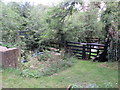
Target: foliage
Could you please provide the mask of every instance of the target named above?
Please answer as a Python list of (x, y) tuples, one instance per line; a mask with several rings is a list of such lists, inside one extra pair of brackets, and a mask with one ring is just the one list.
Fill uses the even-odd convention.
[(119, 48), (120, 44), (120, 29), (118, 32), (118, 36), (119, 40), (118, 38), (117, 49), (117, 55), (119, 62), (120, 60), (120, 46)]
[[(85, 39), (88, 38), (100, 38), (100, 40), (105, 40), (106, 36), (108, 38), (109, 28), (112, 28), (115, 33), (117, 33), (118, 28), (118, 18), (119, 20), (118, 13), (118, 2), (104, 2), (106, 7), (105, 6), (106, 10), (102, 10), (100, 4), (103, 2), (92, 2), (88, 4), (88, 7), (86, 7), (84, 2), (81, 0), (72, 1), (68, 0), (66, 0), (60, 4), (57, 5), (52, 7), (41, 5), (32, 5), (28, 2), (24, 3), (19, 3), (11, 2), (7, 4), (4, 4), (1, 0), (0, 3), (1, 7), (2, 5), (2, 9), (0, 11), (2, 13), (0, 18), (1, 20), (0, 24), (3, 26), (1, 27), (2, 33), (2, 42), (9, 43), (13, 45), (17, 45), (17, 31), (27, 30), (28, 32), (27, 36), (20, 37), (21, 39), (21, 48), (26, 51), (26, 50), (30, 50), (35, 51), (35, 50), (42, 51), (45, 46), (51, 42), (55, 42), (59, 44), (59, 48), (63, 47), (64, 42), (66, 41), (70, 41), (89, 42)], [(109, 52), (109, 56), (107, 57), (113, 57), (112, 54), (115, 58), (116, 56), (117, 55), (110, 52), (114, 52), (117, 48), (115, 47), (111, 47), (114, 49), (107, 51)], [(117, 44), (119, 42), (113, 42), (116, 41), (116, 38), (112, 39), (110, 36), (112, 43), (116, 43)], [(80, 5), (80, 7), (76, 9), (76, 4)], [(111, 58), (113, 61), (114, 59)], [(113, 36), (116, 37), (116, 35)], [(110, 45), (113, 46), (115, 45)]]
[(119, 59), (118, 56), (119, 56), (118, 53), (118, 49), (119, 45), (117, 44), (119, 44), (118, 39), (119, 39), (118, 30), (118, 22), (119, 18), (118, 14), (119, 8), (118, 10), (119, 4), (119, 2), (107, 2), (106, 5), (107, 6), (106, 10), (102, 13), (101, 17), (101, 21), (104, 23), (104, 27), (103, 27), (105, 30), (105, 37), (109, 39), (110, 41), (108, 49), (108, 56), (107, 56), (109, 61), (114, 61)]
[(0, 43), (0, 46), (3, 46), (9, 48), (13, 48), (17, 46), (16, 44), (13, 45), (12, 43), (8, 43), (4, 44), (5, 43)]
[(39, 55), (39, 61), (46, 61), (52, 57), (51, 52), (50, 52), (46, 50), (45, 50), (42, 55)]
[(12, 8), (8, 5), (5, 6), (5, 4), (2, 4), (1, 12), (2, 12), (1, 16), (0, 19), (1, 17), (1, 22), (0, 22), (2, 26), (1, 28), (2, 32), (3, 42), (6, 42), (11, 43), (11, 42), (15, 43), (16, 39), (16, 32), (19, 28), (23, 22), (24, 19), (20, 17), (20, 15), (11, 9)]
[(56, 62), (52, 63), (50, 63), (52, 64), (47, 67), (43, 69), (43, 73), (45, 76), (52, 75), (59, 72), (64, 70), (69, 67), (74, 66), (72, 65), (76, 62), (72, 60), (75, 58), (70, 57), (68, 60), (68, 58), (64, 60), (61, 60), (57, 61), (57, 64)]
[(36, 70), (24, 69), (22, 73), (23, 78), (24, 77), (35, 78), (40, 78), (42, 76), (40, 72)]
[[(89, 86), (89, 84), (93, 84), (92, 85), (96, 84), (96, 86), (100, 86), (97, 88), (107, 88), (105, 89), (112, 88), (118, 88), (118, 69), (114, 70), (112, 66), (118, 66), (118, 64), (113, 65), (113, 63), (112, 63), (108, 66), (104, 67), (104, 66), (109, 64), (109, 62), (103, 63), (102, 61), (101, 63), (95, 62), (95, 63), (87, 61), (77, 60), (73, 67), (68, 68), (63, 71), (50, 76), (44, 76), (37, 78), (22, 77), (20, 74), (20, 70), (14, 69), (13, 70), (3, 69), (2, 74), (2, 82), (3, 88), (36, 88), (67, 88), (68, 86), (69, 85), (74, 86), (78, 86), (75, 89), (81, 85), (83, 87)], [(26, 70), (26, 74), (28, 71), (30, 70)], [(76, 60), (74, 57), (73, 61)], [(112, 68), (107, 68), (110, 66)], [(100, 65), (103, 64), (105, 65)], [(34, 73), (34, 70), (33, 71)], [(33, 83), (30, 83), (31, 82)]]
[[(75, 41), (86, 42), (86, 38), (85, 40), (86, 37), (91, 38), (99, 37), (99, 38), (103, 36), (101, 35), (100, 37), (100, 34), (102, 30), (102, 23), (99, 21), (97, 21), (97, 17), (95, 14), (93, 17), (93, 11), (92, 13), (90, 12), (76, 12), (78, 13), (74, 13), (73, 16), (72, 15), (68, 21), (67, 23), (66, 21), (65, 31), (67, 35), (66, 37), (68, 38), (66, 39), (70, 41), (71, 40)], [(86, 18), (88, 17), (91, 19), (85, 20), (85, 18)], [(100, 25), (100, 27), (97, 26)], [(74, 37), (71, 37), (72, 36)]]
[(22, 67), (23, 65), (23, 69), (22, 76), (29, 77), (33, 77), (37, 78), (42, 76), (53, 75), (54, 73), (58, 73), (58, 72), (62, 71), (67, 68), (73, 66), (73, 64), (76, 62), (72, 60), (75, 58), (71, 57), (65, 57), (63, 60), (59, 55), (55, 55), (57, 54), (53, 52), (43, 51), (45, 52), (41, 55), (33, 56), (35, 57), (30, 57), (30, 56), (27, 58), (28, 62), (23, 64)]

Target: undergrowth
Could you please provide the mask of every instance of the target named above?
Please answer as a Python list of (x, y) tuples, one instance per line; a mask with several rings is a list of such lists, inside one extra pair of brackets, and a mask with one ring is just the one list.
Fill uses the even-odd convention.
[(55, 73), (57, 73), (63, 70), (64, 70), (69, 67), (74, 66), (72, 65), (76, 62), (72, 60), (76, 60), (75, 59), (71, 57), (72, 58), (68, 58), (64, 60), (60, 60), (59, 62), (55, 63), (48, 67), (47, 67), (44, 69), (43, 69), (42, 73), (43, 71), (43, 75), (48, 76), (46, 75), (51, 75)]
[(58, 56), (54, 54), (56, 53), (49, 53), (45, 51), (45, 53), (40, 59), (40, 55), (39, 58), (33, 57), (35, 58), (30, 57), (32, 60), (31, 59), (28, 63), (24, 64), (23, 63), (23, 68), (24, 68), (22, 72), (22, 76), (27, 77), (34, 78), (38, 78), (42, 76), (49, 76), (59, 72), (65, 70), (65, 69), (70, 67), (73, 66), (76, 61), (76, 59), (74, 57), (66, 56), (63, 58), (60, 57), (62, 56)]

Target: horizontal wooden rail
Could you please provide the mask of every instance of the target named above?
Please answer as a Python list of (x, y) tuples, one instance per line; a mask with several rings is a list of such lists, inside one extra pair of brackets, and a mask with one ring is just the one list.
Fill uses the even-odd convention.
[(104, 48), (96, 48), (92, 47), (94, 48), (90, 47), (92, 48), (86, 47), (88, 49), (100, 50), (104, 50)]
[(79, 54), (82, 54), (82, 52), (76, 52), (74, 50), (73, 53), (77, 54), (75, 53)]
[(81, 57), (82, 59), (82, 56), (80, 55), (76, 55), (76, 57)]
[(68, 44), (77, 44), (82, 45), (86, 45), (99, 46), (104, 46), (102, 47), (106, 46), (104, 44), (92, 43), (86, 43), (74, 42), (69, 42), (71, 41), (67, 42), (69, 41), (65, 42)]
[(86, 43), (74, 42), (68, 42), (68, 41), (65, 43), (70, 44), (75, 44), (84, 45), (85, 44), (86, 46)]
[(75, 47), (82, 48), (83, 46), (71, 45), (67, 45), (67, 47)]
[(102, 47), (106, 46), (103, 44), (91, 43), (87, 43), (87, 45), (98, 46), (104, 46)]
[(91, 53), (98, 53), (96, 52), (92, 52), (91, 50)]
[[(71, 51), (72, 53), (76, 54), (77, 57), (81, 57), (83, 59), (87, 58), (92, 59), (91, 57), (95, 57), (100, 53), (98, 52), (104, 51), (104, 47), (105, 45), (104, 44), (92, 43), (87, 43), (73, 42), (68, 42), (67, 40), (66, 45), (67, 50)], [(97, 55), (92, 55), (95, 54)]]
[(92, 56), (98, 56), (96, 55), (89, 55)]
[(82, 51), (84, 50), (78, 49), (71, 49), (70, 50), (78, 51)]

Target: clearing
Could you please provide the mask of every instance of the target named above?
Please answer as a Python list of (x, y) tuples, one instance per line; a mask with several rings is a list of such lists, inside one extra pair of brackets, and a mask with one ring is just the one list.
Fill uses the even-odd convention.
[(19, 75), (19, 70), (11, 69), (6, 69), (1, 72), (3, 72), (2, 76), (3, 86), (5, 88), (66, 88), (69, 86), (67, 85), (72, 85), (73, 87), (84, 88), (82, 87), (89, 88), (118, 88), (118, 74), (117, 63), (109, 62), (100, 63), (96, 62), (87, 61), (77, 60), (77, 62), (72, 67), (65, 69), (65, 70), (50, 76), (43, 76), (39, 78), (31, 78), (23, 77)]

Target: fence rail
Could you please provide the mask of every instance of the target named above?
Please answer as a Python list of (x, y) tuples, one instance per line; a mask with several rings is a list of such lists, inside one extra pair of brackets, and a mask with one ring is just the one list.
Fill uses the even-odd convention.
[[(68, 42), (68, 41), (62, 44), (65, 44), (63, 46), (65, 47), (66, 51), (66, 52), (74, 54), (76, 57), (84, 59), (91, 59), (97, 56), (98, 54), (99, 56), (99, 53), (104, 51), (105, 44), (104, 46), (104, 44), (92, 43), (87, 43), (73, 42)], [(60, 47), (60, 43), (52, 43), (54, 42), (50, 43), (50, 46), (55, 48), (59, 48)]]
[(104, 51), (104, 49), (105, 45), (103, 44), (91, 43), (87, 43), (73, 42), (66, 42), (66, 51), (70, 53), (72, 53), (76, 56), (83, 59), (91, 59), (97, 56), (99, 53)]

